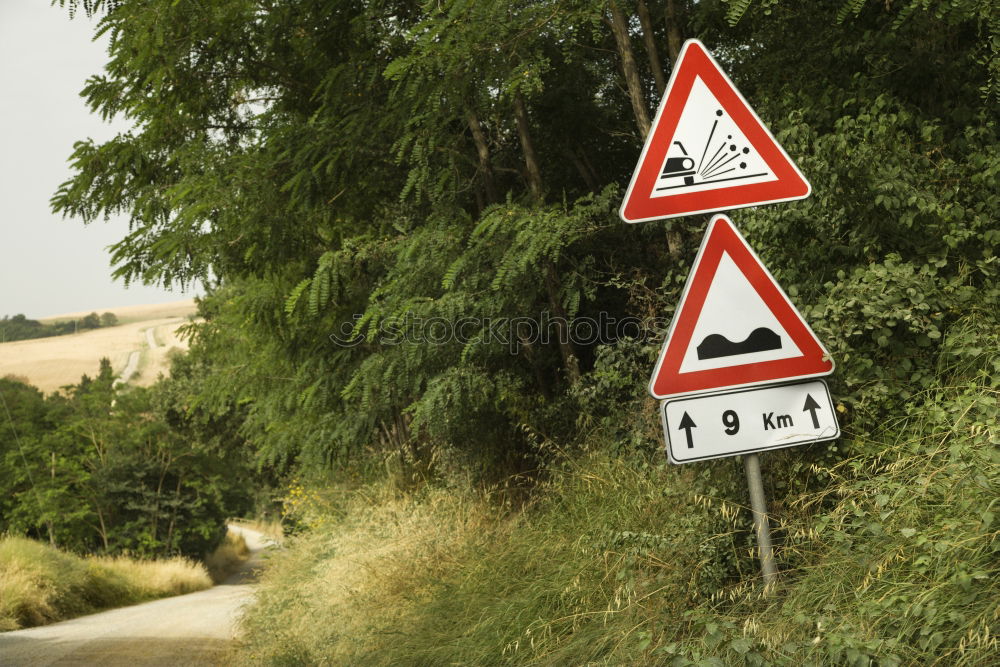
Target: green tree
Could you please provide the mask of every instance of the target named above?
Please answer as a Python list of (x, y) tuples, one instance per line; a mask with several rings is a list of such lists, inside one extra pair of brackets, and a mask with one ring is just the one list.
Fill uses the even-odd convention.
[(92, 312), (80, 320), (79, 323), (80, 328), (85, 329), (93, 329), (101, 327), (101, 321), (100, 317), (96, 312)]
[(49, 427), (44, 396), (40, 391), (24, 382), (9, 376), (0, 379), (0, 423), (4, 423), (0, 435), (0, 474), (0, 530), (14, 530), (29, 532), (55, 543), (54, 527), (45, 517), (48, 507), (47, 499), (42, 487), (46, 481), (44, 473), (38, 465), (39, 452), (44, 449), (41, 443)]
[(40, 538), (79, 552), (130, 553), (148, 556), (183, 554), (196, 557), (206, 554), (223, 533), (226, 518), (247, 513), (253, 493), (241, 441), (226, 430), (224, 435), (191, 416), (184, 404), (188, 396), (176, 386), (187, 371), (179, 369), (178, 379), (162, 381), (152, 388), (115, 389), (111, 364), (103, 358), (96, 378), (85, 376), (65, 393), (46, 397), (29, 385), (8, 379), (0, 380), (0, 394), (9, 413), (8, 430), (0, 440), (0, 469), (3, 473), (0, 530)]
[[(983, 372), (990, 366), (972, 333), (996, 327), (997, 110), (996, 9), (984, 2), (816, 3), (806, 12), (782, 2), (527, 2), (351, 3), (230, 0), (196, 13), (185, 3), (124, 1), (86, 4), (111, 38), (109, 65), (83, 91), (95, 112), (128, 116), (137, 128), (103, 144), (79, 142), (73, 156), (76, 173), (54, 196), (55, 209), (91, 221), (111, 213), (128, 213), (134, 230), (113, 249), (119, 277), (172, 284), (217, 275), (195, 345), (212, 351), (219, 373), (201, 376), (199, 400), (242, 408), (241, 432), (267, 462), (320, 466), (370, 451), (415, 464), (456, 460), (488, 476), (535, 465), (538, 442), (575, 443), (590, 428), (608, 429), (615, 440), (654, 447), (657, 435), (632, 417), (652, 410), (642, 392), (662, 331), (649, 331), (646, 340), (610, 339), (602, 344), (523, 338), (489, 346), (486, 326), (462, 343), (387, 342), (382, 334), (406, 319), (552, 317), (562, 334), (579, 318), (667, 316), (676, 304), (705, 216), (634, 226), (621, 225), (614, 212), (641, 145), (679, 36), (698, 36), (707, 43), (815, 186), (812, 199), (742, 211), (733, 216), (833, 351), (839, 366), (836, 390), (848, 412), (885, 415), (955, 362)], [(334, 331), (353, 341), (348, 347), (329, 340)]]

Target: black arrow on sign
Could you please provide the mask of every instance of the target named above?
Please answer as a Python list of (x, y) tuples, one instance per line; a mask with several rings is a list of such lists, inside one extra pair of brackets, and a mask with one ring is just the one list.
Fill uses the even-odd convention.
[(807, 394), (806, 400), (802, 411), (809, 411), (811, 415), (814, 428), (819, 428), (819, 420), (816, 412), (821, 406), (814, 400), (810, 394)]
[(691, 429), (696, 427), (696, 425), (685, 410), (679, 426), (680, 429), (685, 430), (687, 444), (688, 448), (693, 448), (693, 441)]

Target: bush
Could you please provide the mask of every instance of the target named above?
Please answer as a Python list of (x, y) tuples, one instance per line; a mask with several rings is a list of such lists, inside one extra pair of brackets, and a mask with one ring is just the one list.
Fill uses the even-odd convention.
[[(403, 496), (370, 485), (331, 504), (332, 490), (299, 491), (299, 497), (315, 499), (310, 528), (273, 561), (256, 604), (245, 617), (243, 657), (255, 663), (394, 665), (441, 664), (725, 664), (988, 664), (999, 647), (993, 631), (1000, 578), (994, 504), (1000, 479), (998, 392), (983, 374), (958, 386), (926, 392), (904, 418), (840, 444), (856, 454), (832, 464), (821, 444), (804, 470), (810, 484), (787, 484), (770, 499), (782, 576), (771, 598), (762, 598), (739, 459), (679, 467), (596, 452), (551, 465), (532, 505), (516, 513), (492, 497), (426, 487)], [(764, 457), (769, 479), (787, 474), (788, 454)], [(317, 518), (325, 501), (326, 522)]]
[(245, 539), (241, 533), (236, 533), (229, 529), (223, 541), (205, 558), (205, 565), (213, 582), (217, 584), (221, 583), (236, 571), (238, 567), (248, 559), (250, 552)]
[(17, 537), (0, 538), (0, 631), (40, 625), (93, 612), (105, 608), (128, 605), (146, 600), (191, 592), (210, 587), (211, 581), (203, 566), (187, 559), (175, 558), (163, 561), (139, 561), (123, 557), (81, 558), (29, 539)]

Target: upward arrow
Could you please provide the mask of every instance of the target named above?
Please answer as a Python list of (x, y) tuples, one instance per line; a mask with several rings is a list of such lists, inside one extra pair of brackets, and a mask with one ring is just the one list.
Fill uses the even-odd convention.
[(810, 412), (814, 428), (819, 428), (819, 420), (817, 414), (817, 410), (819, 410), (821, 406), (812, 398), (811, 394), (807, 394), (806, 400), (802, 411), (808, 411)]
[(693, 441), (691, 429), (696, 427), (696, 425), (685, 410), (679, 426), (680, 429), (685, 430), (687, 446), (689, 448), (693, 448)]

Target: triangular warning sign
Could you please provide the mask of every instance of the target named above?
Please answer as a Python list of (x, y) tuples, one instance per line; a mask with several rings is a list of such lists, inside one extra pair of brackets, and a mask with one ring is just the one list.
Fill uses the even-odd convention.
[(810, 195), (811, 186), (700, 41), (691, 39), (686, 42), (680, 54), (621, 207), (620, 216), (627, 222), (638, 222), (801, 199)]
[(718, 215), (711, 221), (687, 281), (649, 386), (650, 393), (658, 399), (719, 389), (773, 383), (779, 381), (824, 376), (833, 372), (834, 364), (827, 351), (758, 257), (726, 216)]

